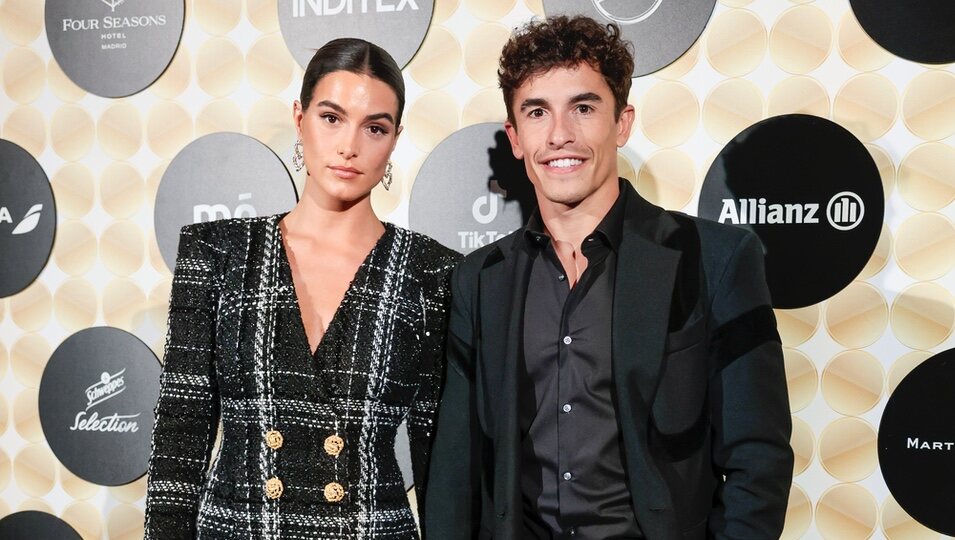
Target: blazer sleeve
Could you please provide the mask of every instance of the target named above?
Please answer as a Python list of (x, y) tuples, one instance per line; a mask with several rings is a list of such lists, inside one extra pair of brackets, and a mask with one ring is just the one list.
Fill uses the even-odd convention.
[(791, 420), (782, 350), (766, 281), (760, 240), (748, 232), (737, 246), (713, 296), (715, 373), (710, 386), (710, 411), (714, 430), (712, 460), (718, 474), (725, 474), (725, 482), (717, 493), (708, 522), (711, 534), (714, 538), (779, 538), (783, 528), (792, 478), (793, 456), (790, 444)]
[(449, 275), (457, 256), (444, 261), (433, 277), (437, 285), (427, 298), (423, 298), (423, 324), (424, 332), (422, 353), (426, 360), (420, 364), (426, 368), (421, 374), (421, 381), (408, 417), (407, 424), (416, 499), (418, 503), (418, 511), (419, 523), (424, 523), (425, 508), (424, 501), (426, 496), (428, 483), (428, 470), (436, 424), (436, 420), (444, 363), (444, 347), (447, 330), (450, 293)]
[(474, 371), (476, 363), (474, 326), (472, 308), (476, 277), (467, 278), (465, 265), (460, 265), (452, 275), (452, 294), (446, 352), (445, 381), (441, 396), (435, 439), (431, 457), (429, 489), (425, 501), (426, 512), (424, 530), (429, 539), (462, 540), (476, 538), (480, 524), (480, 493), (481, 435), (476, 412)]
[(195, 539), (199, 500), (218, 426), (219, 416), (219, 403), (214, 359), (217, 303), (219, 295), (211, 255), (215, 250), (203, 233), (208, 230), (199, 226), (186, 226), (181, 232), (177, 259), (173, 278), (163, 367), (160, 382), (160, 394), (155, 410), (155, 418), (148, 472), (145, 520), (145, 540)]

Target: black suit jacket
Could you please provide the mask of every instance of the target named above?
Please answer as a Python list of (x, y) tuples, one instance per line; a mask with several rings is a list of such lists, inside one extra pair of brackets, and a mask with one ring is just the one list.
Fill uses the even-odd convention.
[[(625, 464), (633, 507), (647, 539), (720, 538), (778, 538), (783, 528), (794, 460), (789, 443), (791, 424), (782, 354), (763, 269), (763, 257), (758, 237), (745, 230), (666, 211), (642, 199), (626, 181), (621, 181), (621, 196), (626, 198), (626, 215), (614, 290), (612, 356), (617, 412), (625, 450)], [(520, 245), (523, 229), (466, 257), (453, 276), (446, 377), (431, 464), (425, 531), (430, 539), (480, 539), (515, 540), (521, 538), (520, 443), (517, 392), (519, 356), (522, 352), (522, 321), (530, 264)]]

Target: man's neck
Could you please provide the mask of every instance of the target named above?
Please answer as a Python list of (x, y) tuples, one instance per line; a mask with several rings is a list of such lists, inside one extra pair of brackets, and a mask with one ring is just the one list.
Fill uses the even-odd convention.
[(619, 196), (620, 190), (618, 181), (614, 178), (606, 182), (596, 191), (575, 205), (567, 205), (556, 203), (538, 198), (540, 215), (546, 232), (557, 241), (570, 244), (575, 250), (579, 250), (585, 238), (594, 231), (597, 226), (607, 214)]

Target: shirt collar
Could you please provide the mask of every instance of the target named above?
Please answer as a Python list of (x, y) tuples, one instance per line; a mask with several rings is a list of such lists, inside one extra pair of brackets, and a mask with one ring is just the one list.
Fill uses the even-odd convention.
[[(625, 214), (627, 188), (621, 183), (628, 181), (622, 178), (618, 180), (621, 182), (620, 191), (614, 203), (598, 224), (595, 229), (587, 238), (598, 238), (615, 251), (619, 251), (619, 247), (622, 240)], [(540, 248), (549, 244), (551, 239), (545, 230), (539, 209), (535, 209), (525, 227), (524, 234), (527, 245)]]

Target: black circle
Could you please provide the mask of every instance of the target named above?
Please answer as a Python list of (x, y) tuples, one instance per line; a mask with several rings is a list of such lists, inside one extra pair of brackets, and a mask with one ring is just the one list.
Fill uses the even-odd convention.
[(16, 144), (5, 140), (0, 140), (0, 255), (0, 298), (18, 293), (31, 284), (47, 264), (52, 249), (56, 224), (56, 209), (53, 195), (47, 175), (33, 156)]
[(855, 279), (869, 260), (880, 236), (884, 213), (884, 194), (877, 166), (865, 146), (844, 128), (828, 120), (810, 115), (793, 114), (769, 118), (747, 128), (725, 146), (708, 171), (701, 190), (698, 213), (701, 217), (742, 226), (755, 232), (763, 243), (767, 278), (774, 308), (798, 308), (814, 304), (834, 295)]
[(39, 511), (23, 511), (8, 515), (0, 520), (0, 539), (7, 540), (81, 540), (81, 536), (67, 523), (55, 516)]
[(878, 435), (879, 462), (885, 483), (900, 506), (918, 522), (936, 531), (949, 536), (955, 535), (955, 513), (951, 502), (955, 499), (955, 392), (955, 348), (933, 355), (914, 369), (901, 381), (889, 399), (883, 412)]
[(76, 476), (96, 484), (111, 486), (127, 484), (142, 476), (148, 468), (151, 435), (154, 422), (153, 409), (158, 399), (160, 366), (154, 353), (135, 336), (117, 328), (98, 327), (82, 330), (67, 338), (53, 353), (44, 370), (38, 395), (40, 422), (46, 439), (59, 461)]
[(883, 48), (900, 57), (917, 62), (931, 64), (945, 64), (955, 61), (955, 3), (950, 0), (922, 0), (910, 2), (895, 0), (850, 0), (851, 7), (858, 21), (867, 34)]

